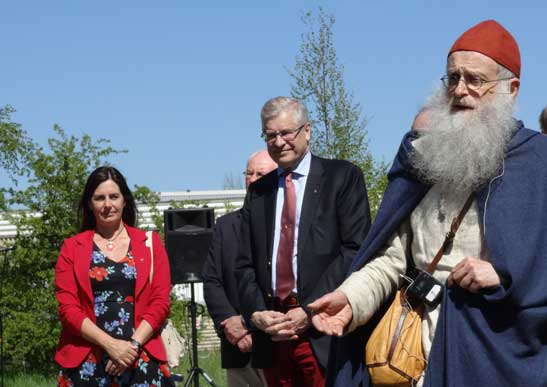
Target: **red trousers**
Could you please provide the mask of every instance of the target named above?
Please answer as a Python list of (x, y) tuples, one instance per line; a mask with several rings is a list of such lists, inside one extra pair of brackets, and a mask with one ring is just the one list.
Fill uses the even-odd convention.
[(305, 337), (292, 341), (275, 342), (273, 346), (273, 366), (270, 368), (265, 368), (264, 373), (269, 387), (323, 387), (325, 383), (324, 371), (322, 369), (313, 353), (309, 340)]

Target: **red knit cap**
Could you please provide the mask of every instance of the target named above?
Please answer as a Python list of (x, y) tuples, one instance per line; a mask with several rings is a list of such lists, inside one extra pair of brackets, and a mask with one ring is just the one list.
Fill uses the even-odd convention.
[(456, 40), (449, 52), (448, 56), (456, 51), (473, 51), (481, 53), (487, 56), (508, 69), (520, 78), (520, 74), (521, 62), (519, 49), (517, 43), (511, 34), (502, 26), (497, 22), (493, 20), (487, 20), (476, 25), (465, 32)]

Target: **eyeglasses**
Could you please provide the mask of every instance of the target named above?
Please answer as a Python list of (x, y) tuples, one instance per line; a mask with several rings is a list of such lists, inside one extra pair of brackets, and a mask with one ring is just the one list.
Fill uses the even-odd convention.
[(466, 87), (471, 90), (476, 91), (480, 89), (487, 83), (495, 82), (499, 81), (512, 79), (513, 77), (490, 80), (486, 80), (478, 76), (466, 75), (462, 78), (461, 75), (457, 73), (451, 73), (453, 74), (448, 74), (440, 78), (444, 85), (447, 89), (456, 89), (462, 79)]
[(308, 123), (306, 122), (296, 129), (290, 129), (272, 132), (262, 132), (261, 135), (262, 139), (267, 143), (270, 144), (276, 141), (278, 135), (285, 141), (290, 142), (295, 140), (299, 133), (304, 127)]

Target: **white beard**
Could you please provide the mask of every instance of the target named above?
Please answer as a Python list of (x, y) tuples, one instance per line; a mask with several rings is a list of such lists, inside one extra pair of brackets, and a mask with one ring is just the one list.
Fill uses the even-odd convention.
[(493, 101), (484, 103), (473, 110), (459, 111), (455, 113), (451, 112), (449, 100), (444, 89), (438, 89), (429, 99), (424, 108), (426, 112), (429, 130), (423, 132), (418, 142), (418, 149), (410, 155), (412, 163), (421, 179), (432, 184), (440, 184), (443, 192), (455, 191), (462, 192), (477, 189), (501, 172), (507, 145), (515, 129), (515, 122), (512, 118), (514, 99), (510, 94), (497, 94)]

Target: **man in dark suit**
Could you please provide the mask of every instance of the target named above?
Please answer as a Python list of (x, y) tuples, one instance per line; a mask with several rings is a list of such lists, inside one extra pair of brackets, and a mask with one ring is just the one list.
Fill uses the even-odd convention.
[(286, 97), (277, 97), (266, 102), (261, 113), (263, 137), (267, 144), (269, 154), (279, 167), (249, 187), (242, 211), (241, 247), (236, 270), (242, 314), (253, 337), (252, 365), (263, 368), (269, 386), (320, 386), (324, 384), (324, 369), (327, 363), (330, 338), (319, 334), (312, 327), (306, 305), (318, 297), (336, 288), (342, 281), (370, 226), (370, 215), (367, 195), (362, 173), (358, 167), (346, 161), (324, 159), (311, 155), (309, 148), (311, 129), (306, 109), (299, 101)]
[[(215, 328), (221, 340), (221, 357), (222, 367), (226, 369), (228, 387), (243, 387), (248, 386), (255, 387), (264, 386), (265, 382), (262, 370), (250, 368), (250, 353), (252, 345), (252, 337), (242, 322), (237, 291), (237, 285), (234, 273), (235, 260), (238, 253), (241, 222), (241, 209), (227, 214), (219, 218), (216, 223), (215, 232), (203, 270), (204, 288), (204, 295), (208, 310), (215, 324)], [(276, 168), (277, 164), (273, 161), (265, 149), (250, 156), (244, 173), (247, 187), (252, 183)]]

